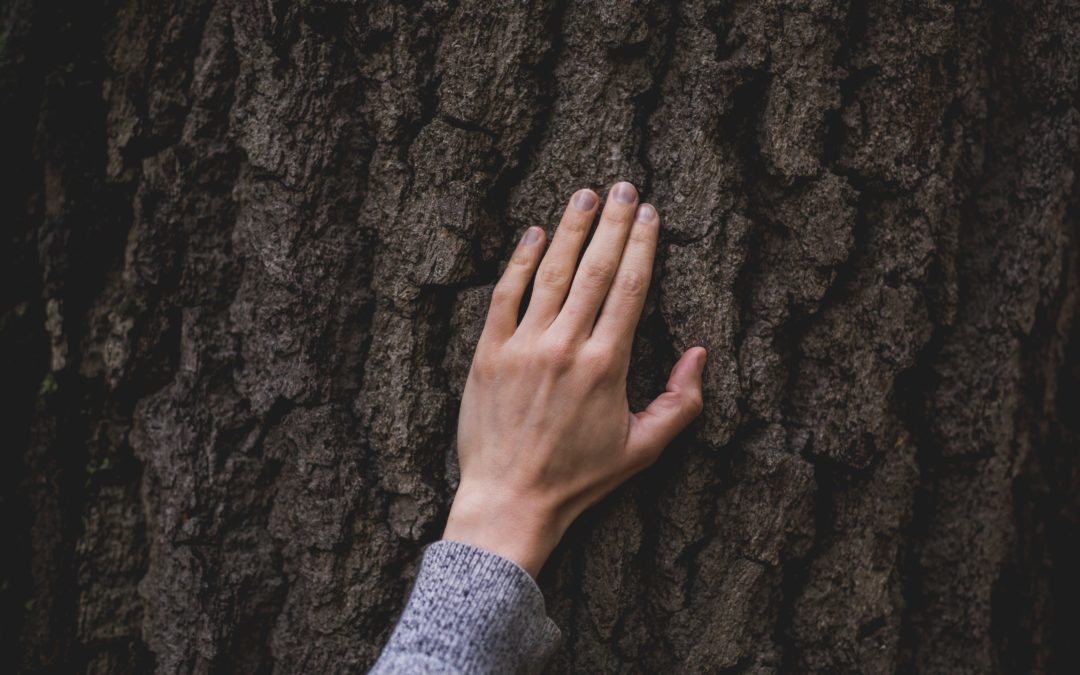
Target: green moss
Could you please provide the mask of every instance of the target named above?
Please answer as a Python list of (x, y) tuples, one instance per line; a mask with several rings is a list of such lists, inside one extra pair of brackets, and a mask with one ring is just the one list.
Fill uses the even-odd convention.
[(58, 390), (59, 385), (55, 377), (52, 373), (48, 373), (42, 380), (39, 389), (39, 396), (44, 397), (54, 393)]
[(88, 476), (92, 476), (100, 471), (105, 471), (109, 469), (111, 465), (110, 459), (107, 457), (98, 462), (92, 460), (87, 464), (86, 469)]

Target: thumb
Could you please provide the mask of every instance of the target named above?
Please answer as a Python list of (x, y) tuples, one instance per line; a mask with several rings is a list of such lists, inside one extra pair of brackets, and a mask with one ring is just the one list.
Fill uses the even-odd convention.
[(666, 386), (666, 391), (651, 402), (645, 410), (633, 415), (627, 447), (631, 454), (642, 459), (644, 463), (651, 464), (674, 437), (699, 415), (703, 407), (701, 377), (706, 359), (706, 350), (701, 347), (694, 347), (685, 352), (673, 368)]

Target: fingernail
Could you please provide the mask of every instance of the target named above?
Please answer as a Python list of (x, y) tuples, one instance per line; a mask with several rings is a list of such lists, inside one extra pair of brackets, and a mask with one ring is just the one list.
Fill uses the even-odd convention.
[(597, 204), (597, 196), (590, 190), (582, 189), (575, 194), (573, 201), (573, 205), (578, 209), (584, 211), (589, 211)]
[(637, 195), (637, 191), (631, 183), (627, 182), (620, 182), (613, 187), (612, 194), (615, 200), (620, 203), (627, 204), (633, 203)]
[(535, 242), (539, 239), (539, 230), (534, 227), (527, 230), (523, 238), (523, 245), (529, 245)]
[(707, 358), (707, 353), (705, 349), (703, 349), (699, 352), (699, 356), (697, 358), (697, 366), (699, 373), (703, 371)]
[(638, 221), (645, 222), (651, 222), (657, 219), (657, 213), (655, 209), (651, 204), (646, 203), (639, 206), (637, 211), (636, 218)]

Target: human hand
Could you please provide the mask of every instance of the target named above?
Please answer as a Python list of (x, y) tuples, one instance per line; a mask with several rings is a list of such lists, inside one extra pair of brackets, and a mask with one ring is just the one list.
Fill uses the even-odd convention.
[[(535, 577), (568, 526), (581, 513), (635, 473), (654, 462), (664, 448), (702, 409), (701, 377), (706, 351), (699, 346), (686, 351), (674, 366), (665, 391), (642, 412), (630, 413), (625, 389), (633, 336), (648, 291), (660, 220), (651, 204), (638, 204), (637, 190), (626, 181), (612, 186), (597, 229), (575, 273), (579, 252), (594, 218), (599, 198), (590, 190), (578, 190), (567, 207), (546, 256), (543, 230), (535, 226), (527, 230), (493, 293), (485, 326), (477, 346), (460, 407), (458, 438), (461, 478), (443, 538), (475, 545), (512, 560)], [(519, 325), (517, 321), (522, 296), (536, 273), (528, 309)]]

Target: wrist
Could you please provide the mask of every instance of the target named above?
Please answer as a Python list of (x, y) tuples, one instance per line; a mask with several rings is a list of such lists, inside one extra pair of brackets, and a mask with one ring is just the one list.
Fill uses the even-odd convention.
[(475, 546), (511, 560), (535, 578), (562, 535), (564, 530), (553, 510), (542, 504), (540, 500), (517, 497), (510, 498), (489, 490), (474, 490), (461, 486), (455, 496), (442, 538)]

